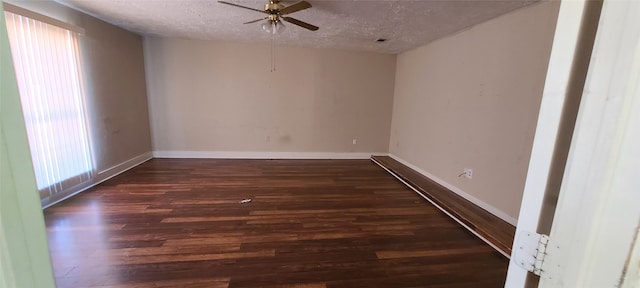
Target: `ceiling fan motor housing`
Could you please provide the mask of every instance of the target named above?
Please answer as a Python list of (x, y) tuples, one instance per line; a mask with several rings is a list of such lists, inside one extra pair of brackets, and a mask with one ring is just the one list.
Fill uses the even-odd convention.
[(281, 9), (285, 7), (284, 5), (279, 3), (281, 1), (277, 0), (270, 0), (266, 5), (265, 3), (265, 8), (264, 10), (270, 14), (277, 14), (279, 13)]

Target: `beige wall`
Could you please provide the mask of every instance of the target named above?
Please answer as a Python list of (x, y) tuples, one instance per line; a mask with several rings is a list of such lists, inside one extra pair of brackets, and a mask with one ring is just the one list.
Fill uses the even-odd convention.
[[(276, 72), (270, 72), (270, 46), (264, 45), (158, 38), (145, 38), (145, 56), (154, 151), (315, 152), (386, 152), (388, 148), (396, 56), (391, 55), (333, 50), (276, 46)], [(352, 139), (357, 139), (357, 145), (352, 144)]]
[(81, 38), (85, 71), (87, 76), (85, 82), (88, 93), (88, 112), (91, 123), (91, 133), (93, 141), (94, 153), (98, 171), (102, 171), (140, 155), (151, 151), (151, 141), (147, 99), (142, 38), (138, 35), (85, 15), (84, 20), (85, 36)]
[[(405, 53), (398, 56), (390, 147), (390, 153), (412, 164), (476, 199), (506, 217), (517, 218), (520, 206), (550, 51), (559, 3), (546, 2), (524, 8), (473, 27), (467, 30)], [(457, 178), (465, 167), (473, 168), (473, 179)]]
[(85, 88), (87, 92), (86, 101), (90, 126), (90, 133), (97, 172), (101, 172), (140, 155), (151, 151), (151, 146), (146, 89), (142, 38), (138, 35), (122, 29), (52, 1), (19, 1), (14, 0), (6, 2), (85, 28), (85, 33), (80, 38)]

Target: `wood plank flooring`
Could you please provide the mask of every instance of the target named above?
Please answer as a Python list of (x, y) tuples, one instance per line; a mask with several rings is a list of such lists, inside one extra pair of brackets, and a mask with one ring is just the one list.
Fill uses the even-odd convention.
[[(337, 287), (503, 287), (508, 260), (452, 220), (369, 160), (223, 160), (201, 159), (153, 159), (125, 173), (45, 211), (49, 243), (58, 287)], [(253, 199), (250, 203), (239, 204), (245, 198)]]
[(392, 158), (387, 156), (373, 156), (372, 159), (402, 179), (425, 196), (433, 201), (468, 227), (491, 243), (505, 255), (511, 255), (512, 247), (515, 235), (516, 227), (483, 209), (432, 180), (415, 171)]

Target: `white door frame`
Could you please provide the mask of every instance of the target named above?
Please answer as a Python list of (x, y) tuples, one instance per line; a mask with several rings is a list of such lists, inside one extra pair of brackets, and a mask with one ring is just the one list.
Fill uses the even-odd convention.
[[(638, 275), (638, 257), (629, 257), (640, 222), (640, 174), (637, 167), (640, 163), (640, 19), (640, 1), (605, 0), (603, 7), (577, 120), (550, 235), (550, 242), (539, 287), (638, 287), (639, 283), (622, 282), (625, 275)], [(577, 35), (585, 1), (568, 1), (562, 3), (550, 63), (530, 165), (513, 250), (518, 249), (518, 236), (527, 231), (536, 231), (550, 164), (560, 115), (563, 82), (566, 70), (571, 68), (558, 57), (570, 55), (572, 38)], [(524, 287), (526, 272), (511, 261), (505, 287)], [(564, 61), (573, 61), (572, 56)]]
[[(575, 56), (584, 9), (586, 4), (584, 0), (578, 1), (565, 1), (561, 2), (547, 73), (530, 160), (517, 226), (514, 244), (512, 251), (517, 252), (516, 244), (525, 232), (536, 232), (543, 205), (544, 193), (546, 188), (553, 159), (565, 99), (571, 78), (571, 73)], [(526, 271), (515, 264), (515, 257), (511, 257), (505, 287), (524, 287), (527, 275)]]

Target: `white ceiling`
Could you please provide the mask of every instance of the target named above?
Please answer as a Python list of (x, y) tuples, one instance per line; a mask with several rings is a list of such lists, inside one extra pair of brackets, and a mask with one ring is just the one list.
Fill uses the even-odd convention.
[[(538, 1), (533, 0), (361, 0), (306, 0), (314, 6), (309, 9), (291, 14), (290, 16), (320, 27), (318, 31), (313, 32), (287, 23), (285, 32), (277, 36), (277, 44), (311, 47), (322, 47), (388, 53), (400, 53), (425, 44), (434, 40)], [(213, 40), (248, 42), (270, 42), (270, 35), (260, 29), (261, 22), (246, 25), (241, 23), (264, 17), (261, 13), (218, 3), (214, 0), (56, 0), (63, 4), (81, 10), (113, 24), (144, 35)], [(230, 2), (263, 10), (266, 0), (226, 0)], [(289, 5), (298, 1), (282, 0), (282, 4)], [(388, 42), (376, 43), (377, 38), (387, 38)]]

